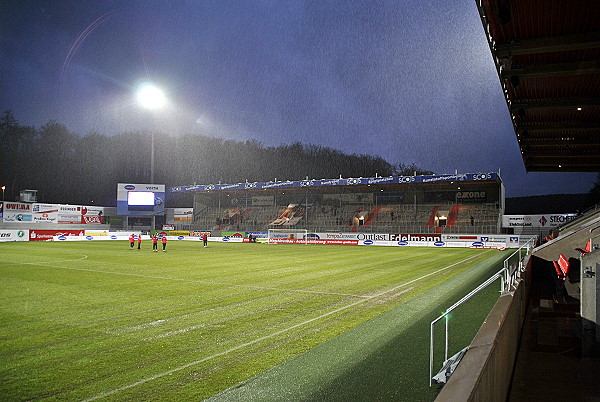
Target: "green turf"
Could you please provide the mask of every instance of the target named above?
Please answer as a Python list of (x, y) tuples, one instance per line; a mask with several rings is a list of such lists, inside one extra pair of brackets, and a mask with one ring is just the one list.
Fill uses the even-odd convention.
[[(0, 353), (2, 357), (0, 394), (3, 400), (57, 399), (64, 400), (107, 399), (202, 400), (299, 355), (367, 321), (346, 335), (364, 331), (395, 311), (404, 311), (394, 328), (428, 340), (429, 322), (468, 287), (483, 275), (479, 262), (506, 254), (494, 250), (376, 247), (242, 244), (214, 243), (203, 249), (200, 243), (172, 241), (167, 252), (152, 253), (148, 243), (142, 251), (130, 250), (124, 242), (54, 242), (0, 243)], [(391, 337), (385, 330), (364, 356), (359, 354), (351, 358), (350, 367), (312, 391), (318, 400), (319, 390), (334, 389), (354, 371), (360, 374), (358, 360), (376, 365), (387, 345), (414, 350), (408, 337)], [(426, 383), (428, 366), (419, 367), (417, 372), (408, 374)], [(408, 367), (420, 358), (411, 357)], [(399, 372), (410, 371), (399, 366)]]

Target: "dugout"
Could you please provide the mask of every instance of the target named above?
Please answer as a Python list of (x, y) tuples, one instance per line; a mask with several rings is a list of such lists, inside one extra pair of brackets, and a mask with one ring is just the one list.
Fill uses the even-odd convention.
[(212, 184), (176, 187), (169, 191), (194, 193), (194, 216), (190, 226), (192, 230), (233, 231), (263, 232), (275, 228), (303, 229), (315, 232), (319, 231), (399, 233), (470, 233), (493, 234), (500, 233), (505, 202), (504, 187), (500, 174), (494, 172), (464, 174), (351, 178), (291, 180), (275, 180), (268, 182), (249, 182), (233, 184)]

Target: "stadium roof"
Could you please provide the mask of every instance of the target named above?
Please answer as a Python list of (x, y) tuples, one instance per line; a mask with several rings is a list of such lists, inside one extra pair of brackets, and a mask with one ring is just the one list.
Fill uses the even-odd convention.
[(328, 191), (333, 188), (349, 190), (363, 191), (372, 186), (384, 186), (390, 189), (401, 188), (409, 184), (415, 183), (442, 186), (462, 183), (464, 185), (473, 183), (480, 186), (484, 184), (501, 183), (500, 174), (495, 172), (480, 173), (461, 173), (438, 175), (393, 176), (364, 178), (346, 178), (291, 180), (282, 180), (265, 182), (223, 183), (173, 187), (168, 190), (172, 192), (198, 192), (207, 193), (217, 191), (238, 192), (242, 191), (273, 190), (282, 190), (289, 191), (305, 189)]
[(477, 5), (504, 93), (524, 162), (527, 171), (600, 171), (600, 0), (555, 1), (523, 0), (476, 0)]

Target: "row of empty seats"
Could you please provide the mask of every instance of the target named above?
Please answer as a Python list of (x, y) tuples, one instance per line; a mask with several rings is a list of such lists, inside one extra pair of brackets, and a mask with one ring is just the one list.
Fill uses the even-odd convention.
[[(308, 228), (312, 231), (361, 231), (378, 232), (425, 233), (441, 232), (446, 233), (497, 233), (499, 229), (499, 211), (495, 204), (466, 204), (462, 205), (450, 204), (400, 204), (376, 205), (370, 204), (360, 205), (346, 204), (335, 206), (329, 205), (309, 204), (308, 208), (299, 203), (294, 206), (255, 206), (230, 209), (222, 209), (214, 206), (196, 205), (195, 210), (200, 211), (195, 214), (192, 229), (218, 231), (240, 230), (247, 231), (265, 231), (269, 228), (286, 227), (302, 229)], [(431, 223), (432, 217), (436, 210), (447, 211), (454, 214), (444, 227)]]

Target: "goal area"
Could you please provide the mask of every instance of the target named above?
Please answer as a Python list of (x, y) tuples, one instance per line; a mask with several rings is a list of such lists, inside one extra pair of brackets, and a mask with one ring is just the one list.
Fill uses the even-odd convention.
[(268, 229), (268, 244), (308, 244), (308, 231), (304, 229)]

